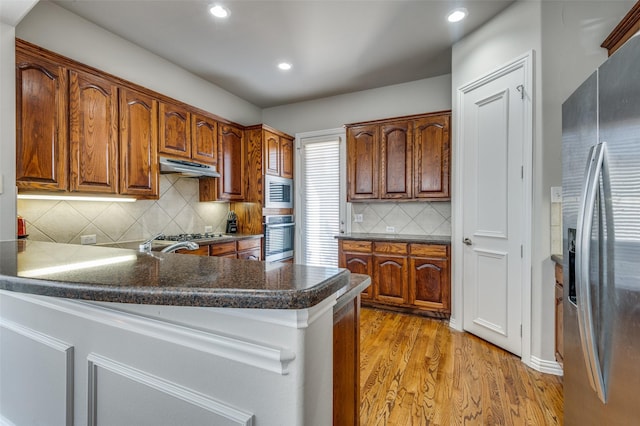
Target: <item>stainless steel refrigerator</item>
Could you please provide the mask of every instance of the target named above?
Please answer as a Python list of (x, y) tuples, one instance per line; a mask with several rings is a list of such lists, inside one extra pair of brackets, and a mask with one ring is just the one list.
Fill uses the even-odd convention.
[(640, 424), (640, 35), (630, 40), (593, 73), (563, 104), (563, 130), (562, 151), (563, 183), (564, 365), (564, 417), (566, 425), (623, 425)]

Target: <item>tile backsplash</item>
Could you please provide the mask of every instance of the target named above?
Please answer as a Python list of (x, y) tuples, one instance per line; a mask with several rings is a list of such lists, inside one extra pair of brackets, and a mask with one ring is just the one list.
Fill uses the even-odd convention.
[[(396, 234), (435, 235), (451, 236), (451, 202), (417, 202), (395, 202), (373, 203), (352, 203), (351, 232), (358, 233), (388, 233), (387, 227), (393, 227)], [(362, 214), (362, 222), (354, 222), (356, 214)]]
[(204, 232), (204, 227), (210, 225), (214, 232), (224, 232), (230, 204), (221, 202), (199, 202), (198, 179), (182, 178), (176, 175), (160, 175), (160, 200), (141, 200), (131, 203), (90, 202), (80, 201), (18, 200), (17, 213), (27, 220), (27, 232), (32, 240), (79, 244), (81, 235), (96, 234), (98, 244), (105, 243), (142, 240), (158, 232), (169, 234)]

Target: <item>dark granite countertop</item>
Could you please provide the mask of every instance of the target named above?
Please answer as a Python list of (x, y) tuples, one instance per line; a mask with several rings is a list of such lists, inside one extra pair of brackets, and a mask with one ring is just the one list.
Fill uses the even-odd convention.
[(349, 271), (344, 269), (314, 267), (284, 263), (275, 263), (170, 253), (141, 253), (134, 250), (94, 246), (62, 244), (22, 240), (0, 242), (0, 289), (33, 294), (74, 299), (127, 303), (209, 307), (280, 309), (306, 309), (349, 286)]
[[(195, 240), (195, 242), (202, 246), (203, 245), (211, 244), (250, 239), (262, 238), (264, 234), (223, 234), (218, 237), (207, 238)], [(100, 244), (97, 246), (105, 247), (122, 248), (127, 249), (138, 250), (138, 246), (146, 240), (141, 240), (139, 241), (130, 241)], [(154, 240), (152, 244), (152, 248), (154, 251), (158, 251), (167, 246), (176, 242), (177, 241), (163, 240)]]
[(393, 234), (369, 233), (348, 233), (338, 235), (334, 238), (348, 240), (379, 241), (390, 241), (397, 242), (439, 244), (451, 245), (451, 236), (427, 235), (415, 235)]

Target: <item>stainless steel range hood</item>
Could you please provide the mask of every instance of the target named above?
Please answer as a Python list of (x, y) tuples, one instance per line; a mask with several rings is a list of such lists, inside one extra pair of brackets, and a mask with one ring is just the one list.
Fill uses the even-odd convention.
[(217, 171), (215, 166), (183, 160), (181, 160), (165, 157), (160, 157), (160, 173), (178, 173), (185, 177), (220, 177), (220, 175)]

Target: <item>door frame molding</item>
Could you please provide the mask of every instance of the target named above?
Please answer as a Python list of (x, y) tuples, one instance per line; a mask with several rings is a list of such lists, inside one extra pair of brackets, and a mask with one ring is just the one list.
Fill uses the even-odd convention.
[(523, 124), (523, 165), (524, 193), (522, 198), (524, 217), (522, 270), (521, 271), (522, 285), (521, 298), (522, 342), (521, 361), (531, 366), (532, 328), (531, 308), (532, 298), (531, 291), (532, 281), (531, 277), (532, 223), (533, 170), (533, 120), (535, 87), (534, 80), (534, 51), (530, 50), (524, 54), (468, 83), (461, 85), (457, 90), (457, 109), (454, 113), (454, 123), (456, 142), (453, 146), (453, 166), (455, 182), (453, 186), (456, 196), (452, 198), (453, 209), (452, 246), (453, 255), (452, 282), (452, 313), (449, 326), (459, 331), (463, 331), (464, 299), (463, 283), (464, 271), (463, 229), (464, 199), (463, 195), (464, 169), (464, 154), (462, 148), (464, 137), (463, 124), (465, 119), (463, 104), (465, 94), (521, 67), (524, 71), (525, 98)]
[[(346, 158), (347, 154), (346, 149), (346, 129), (343, 127), (323, 130), (295, 133), (295, 162), (298, 166), (294, 167), (294, 212), (297, 216), (302, 210), (298, 210), (302, 204), (301, 185), (295, 182), (302, 182), (302, 160), (301, 151), (303, 140), (309, 140), (318, 142), (331, 140), (337, 138), (340, 142), (340, 180), (342, 183), (340, 186), (340, 201), (346, 200), (346, 190), (347, 182), (346, 172), (347, 162)], [(299, 264), (304, 260), (302, 254), (302, 227), (296, 224), (295, 231), (294, 247), (298, 247), (300, 249), (294, 249), (294, 261)], [(344, 201), (344, 206), (343, 219), (345, 223), (344, 233), (350, 233), (351, 229), (351, 203)]]

